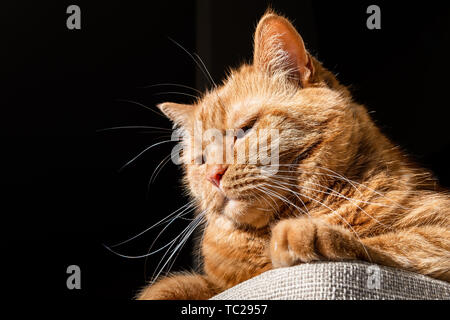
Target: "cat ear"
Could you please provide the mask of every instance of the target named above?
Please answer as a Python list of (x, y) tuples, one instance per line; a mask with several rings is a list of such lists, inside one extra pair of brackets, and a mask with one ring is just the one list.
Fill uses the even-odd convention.
[(254, 38), (254, 64), (257, 69), (271, 73), (284, 72), (289, 78), (293, 78), (299, 81), (302, 86), (306, 86), (313, 76), (314, 70), (312, 59), (305, 47), (303, 40), (291, 23), (285, 18), (269, 11), (262, 17), (257, 26)]
[(191, 105), (166, 102), (167, 103), (162, 103), (157, 106), (171, 121), (177, 125), (181, 126), (185, 126), (189, 125), (191, 115), (193, 111), (194, 107)]

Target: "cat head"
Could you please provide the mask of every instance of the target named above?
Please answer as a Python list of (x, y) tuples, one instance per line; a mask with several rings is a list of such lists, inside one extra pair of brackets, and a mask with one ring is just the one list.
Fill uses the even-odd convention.
[(182, 160), (185, 170), (185, 181), (192, 196), (196, 199), (201, 210), (205, 210), (207, 217), (222, 215), (240, 224), (259, 228), (265, 226), (281, 212), (293, 195), (306, 202), (311, 191), (303, 188), (301, 194), (291, 193), (298, 190), (297, 185), (312, 181), (321, 176), (309, 174), (322, 168), (337, 171), (346, 165), (352, 150), (351, 142), (357, 120), (348, 92), (306, 49), (302, 38), (287, 19), (272, 12), (267, 12), (258, 23), (254, 38), (254, 55), (252, 64), (244, 64), (239, 69), (232, 71), (222, 85), (214, 88), (192, 105), (165, 103), (158, 106), (174, 123), (182, 133)]

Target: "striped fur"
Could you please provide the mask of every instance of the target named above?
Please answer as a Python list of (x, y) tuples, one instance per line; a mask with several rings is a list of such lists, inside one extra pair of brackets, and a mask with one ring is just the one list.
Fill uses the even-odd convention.
[[(184, 131), (185, 184), (202, 211), (206, 210), (207, 221), (202, 235), (199, 253), (203, 259), (203, 270), (201, 274), (175, 275), (164, 278), (152, 286), (144, 288), (139, 299), (204, 299), (272, 268), (289, 266), (316, 260), (345, 260), (358, 259), (409, 270), (450, 282), (450, 198), (448, 193), (440, 188), (430, 173), (414, 164), (380, 132), (368, 115), (365, 107), (354, 102), (348, 90), (337, 82), (334, 76), (307, 52), (300, 37), (287, 19), (269, 11), (261, 19), (256, 30), (254, 61), (231, 72), (222, 85), (207, 93), (192, 106), (180, 108), (166, 103), (162, 109)], [(222, 179), (222, 192), (205, 180), (205, 172), (214, 162), (208, 158), (205, 164), (192, 164), (186, 160), (192, 156), (192, 144), (194, 140), (193, 123), (201, 121), (204, 129), (213, 128), (224, 130), (245, 125), (246, 119), (256, 119), (255, 129), (275, 128), (280, 131), (280, 163), (274, 176), (261, 175), (261, 166), (246, 164), (231, 164)], [(248, 141), (256, 130), (234, 144), (248, 151)]]

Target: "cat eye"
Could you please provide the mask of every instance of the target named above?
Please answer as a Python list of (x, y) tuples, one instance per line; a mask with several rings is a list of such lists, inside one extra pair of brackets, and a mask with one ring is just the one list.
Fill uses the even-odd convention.
[[(253, 119), (244, 126), (239, 129), (242, 130), (240, 133), (237, 137), (238, 139), (244, 137), (248, 132), (249, 131), (253, 128), (257, 120), (256, 118), (254, 119)], [(243, 131), (243, 133), (241, 132)]]

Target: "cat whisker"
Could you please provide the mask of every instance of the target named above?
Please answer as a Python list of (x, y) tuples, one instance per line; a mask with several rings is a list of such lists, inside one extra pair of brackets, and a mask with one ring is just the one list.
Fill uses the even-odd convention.
[(145, 153), (149, 150), (154, 147), (162, 144), (172, 142), (176, 142), (172, 140), (163, 140), (165, 141), (158, 142), (148, 147), (147, 147), (138, 154), (119, 169), (119, 173), (120, 172), (128, 166)]
[(214, 86), (216, 89), (217, 85), (211, 75), (206, 66), (204, 62), (201, 58), (197, 53), (194, 53), (194, 55), (201, 64), (203, 67), (203, 68), (207, 74), (208, 77), (210, 81)]
[(164, 118), (166, 118), (166, 116), (159, 112), (141, 103), (135, 101), (124, 99), (115, 99), (118, 101), (125, 102), (137, 105), (146, 109)]
[[(114, 127), (104, 128), (96, 130), (96, 132), (101, 132), (114, 130), (133, 129), (146, 129), (144, 130), (150, 129), (154, 129), (158, 130), (167, 131), (171, 132), (173, 130), (167, 128), (151, 126), (116, 126), (118, 127)], [(161, 132), (159, 131), (150, 131), (153, 132)]]
[(196, 100), (200, 99), (197, 96), (190, 94), (182, 92), (172, 91), (167, 91), (165, 92), (160, 92), (152, 94), (154, 95), (161, 95), (172, 94), (181, 95), (193, 98)]
[(210, 78), (201, 65), (190, 52), (179, 43), (173, 39), (169, 37), (167, 38), (171, 41), (185, 52), (194, 62), (205, 77), (210, 83), (212, 85), (216, 86), (212, 78)]
[[(347, 197), (341, 193), (329, 187), (321, 185), (322, 184), (312, 182), (310, 181), (305, 181), (304, 183), (312, 184), (321, 188), (324, 188), (330, 191), (335, 193), (337, 197), (344, 198), (350, 201), (354, 201), (365, 204), (372, 205), (389, 208), (397, 209), (400, 207), (396, 206), (388, 205), (387, 204), (368, 201), (360, 199), (356, 199)], [(299, 178), (294, 178), (283, 176), (282, 179), (297, 182)], [(298, 185), (294, 185), (292, 186), (296, 186)]]
[[(159, 252), (166, 248), (170, 245), (169, 249), (176, 241), (181, 235), (181, 234), (174, 238), (166, 244), (159, 248), (151, 252), (145, 253), (147, 254), (133, 256), (121, 254), (115, 251), (110, 247), (103, 244), (104, 247), (111, 252), (120, 257), (130, 259), (137, 259), (146, 258)], [(178, 217), (174, 217), (170, 222), (159, 234), (157, 238), (161, 235), (164, 230), (168, 229), (166, 228)], [(190, 212), (188, 211), (183, 214), (183, 216), (184, 215)], [(156, 238), (152, 245), (156, 242)], [(182, 214), (181, 212), (178, 216), (182, 215)], [(185, 228), (187, 229), (189, 226)]]
[[(204, 212), (201, 212), (200, 214), (195, 217), (194, 218), (177, 236), (176, 238), (179, 239), (184, 236), (200, 218), (201, 220), (201, 216), (204, 215)], [(156, 268), (156, 270), (157, 270), (165, 256), (169, 253), (173, 245), (173, 242), (172, 245), (167, 249), (165, 253), (162, 257)]]
[(154, 170), (150, 178), (148, 185), (148, 191), (150, 187), (150, 186), (155, 180), (158, 175), (161, 171), (164, 166), (169, 162), (171, 158), (171, 154), (170, 154), (163, 158), (163, 159)]
[(205, 211), (203, 211), (176, 237), (183, 237), (177, 245), (172, 251), (166, 261), (163, 265), (159, 268), (163, 260), (169, 253), (174, 243), (167, 249), (164, 255), (161, 259), (156, 268), (156, 270), (160, 269), (152, 275), (152, 284), (157, 280), (164, 269), (173, 257), (178, 250), (180, 250), (190, 236), (199, 225), (204, 221)]
[(274, 210), (273, 212), (278, 215), (279, 215), (279, 209), (274, 207), (271, 203), (264, 198), (265, 195), (268, 196), (271, 201), (276, 205), (276, 201), (264, 190), (261, 189), (256, 186), (254, 188), (262, 193), (261, 198), (265, 200), (270, 207)]
[[(210, 84), (214, 86), (214, 88), (217, 88), (217, 84), (216, 83), (212, 77), (205, 64), (201, 58), (197, 53), (194, 53), (195, 57), (196, 57), (203, 67), (204, 70), (207, 74), (207, 76), (209, 79)], [(220, 97), (216, 91), (216, 95), (217, 97), (219, 102), (224, 109), (224, 110), (228, 110), (224, 107), (224, 105)]]
[[(354, 185), (354, 181), (353, 181), (334, 171), (327, 168), (315, 165), (315, 168), (322, 169), (327, 171), (333, 173), (333, 175), (327, 174), (321, 174), (327, 176), (341, 179), (347, 182), (354, 187), (355, 191), (356, 190), (362, 195), (361, 191)], [(284, 165), (277, 165), (280, 166), (287, 166), (292, 167), (296, 166), (300, 166), (303, 164), (288, 164)], [(315, 174), (319, 174), (321, 173), (315, 172)], [(307, 172), (305, 173), (309, 173), (311, 172)], [(293, 171), (288, 171), (291, 172)]]
[[(392, 200), (384, 194), (363, 184), (349, 179), (343, 176), (338, 176), (330, 174), (318, 172), (316, 172), (301, 170), (296, 169), (297, 172), (302, 173), (316, 175), (321, 175), (340, 179), (349, 182), (350, 185), (356, 190), (361, 193), (361, 192), (355, 185), (355, 184), (360, 186), (384, 198), (395, 205), (396, 208), (407, 210), (408, 208)], [(294, 171), (288, 170), (278, 170), (278, 172), (283, 173), (291, 173)], [(268, 165), (271, 166), (290, 166), (301, 165), (299, 164), (289, 164), (285, 165)]]
[[(284, 201), (286, 204), (294, 206), (299, 212), (305, 214), (309, 215), (307, 212), (300, 208), (291, 201), (282, 195), (273, 190), (266, 189), (266, 191), (270, 193), (282, 201)], [(264, 185), (271, 187), (272, 187), (272, 185), (265, 183)], [(289, 189), (288, 191), (290, 191)]]
[[(288, 199), (284, 199), (277, 196), (278, 194), (278, 192), (276, 196), (274, 192), (273, 193), (273, 189), (269, 189), (266, 187), (262, 187), (262, 188), (267, 196), (272, 197), (272, 196), (276, 198), (281, 200), (281, 202), (288, 205), (289, 206), (293, 205), (292, 204)], [(281, 214), (280, 209), (282, 208), (279, 208), (276, 213), (276, 217), (279, 218), (281, 218)]]
[(297, 199), (301, 202), (306, 211), (308, 216), (310, 216), (309, 211), (306, 205), (302, 199), (297, 195), (296, 194)]
[[(212, 77), (205, 64), (201, 58), (197, 53), (192, 54), (185, 48), (179, 43), (173, 39), (169, 37), (168, 37), (171, 41), (185, 52), (194, 62), (199, 69), (203, 74), (210, 84), (212, 86), (217, 89), (217, 85)], [(225, 106), (224, 105), (220, 97), (216, 91), (216, 95), (223, 108)], [(226, 110), (226, 108), (223, 109)]]
[(296, 194), (297, 199), (301, 202), (306, 211), (307, 215), (310, 216), (309, 211), (306, 205), (302, 199), (297, 195)]
[[(291, 194), (294, 194), (299, 201), (301, 201), (301, 202), (304, 206), (306, 210), (306, 211), (302, 209), (299, 208), (299, 207), (292, 203), (291, 204), (297, 208), (300, 212), (306, 214), (309, 218), (310, 216), (309, 212), (304, 202), (303, 201), (297, 194), (293, 193)], [(291, 190), (289, 188), (285, 188), (285, 191), (288, 191), (288, 193), (291, 193)]]
[(268, 211), (272, 210), (273, 212), (277, 211), (269, 201), (264, 197), (266, 195), (260, 189), (260, 194), (256, 194), (252, 192), (252, 195), (256, 201), (260, 201), (260, 200), (264, 201), (264, 202), (267, 206), (271, 207), (271, 209), (267, 209), (259, 207), (259, 209), (265, 209), (263, 210)]
[(171, 220), (158, 234), (153, 241), (149, 248), (149, 253), (153, 247), (162, 234), (166, 231), (171, 224), (178, 218), (186, 215), (193, 211), (196, 207), (194, 206), (192, 206), (187, 208), (178, 214), (178, 215), (171, 219)]
[(173, 258), (171, 263), (169, 267), (168, 268), (169, 272), (171, 270), (174, 264), (182, 249), (192, 234), (201, 224), (205, 222), (205, 217), (203, 216), (198, 223), (198, 224), (193, 227), (192, 226), (192, 231), (187, 235), (183, 241), (182, 245), (178, 249), (174, 249), (175, 251), (179, 251), (178, 252), (174, 258)]
[[(166, 225), (159, 233), (154, 240), (150, 246), (148, 250), (148, 253), (150, 253), (153, 247), (157, 241), (160, 237), (170, 225), (171, 224), (178, 218), (180, 218), (186, 215), (196, 209), (197, 207), (196, 205), (192, 206), (191, 204), (191, 206), (187, 208), (187, 211), (181, 212)], [(145, 273), (147, 263), (148, 255), (144, 263), (144, 276), (146, 276)], [(166, 247), (170, 244), (171, 244), (168, 250), (170, 250), (170, 249), (175, 242), (176, 241), (170, 241), (165, 247)], [(178, 239), (181, 235), (184, 232), (182, 231), (174, 240)], [(192, 222), (190, 222), (186, 228), (190, 227), (189, 226)]]
[(176, 214), (180, 212), (180, 210), (183, 214), (184, 210), (192, 208), (192, 206), (195, 202), (196, 201), (192, 200), (191, 201), (185, 204), (170, 214), (146, 229), (134, 236), (124, 241), (122, 241), (113, 245), (109, 246), (111, 248), (117, 247), (127, 243), (141, 236), (151, 230), (160, 225), (166, 221), (171, 217)]
[(121, 254), (109, 247), (104, 244), (103, 245), (107, 250), (118, 256), (122, 258), (131, 259), (138, 259), (145, 258), (149, 256), (157, 253), (161, 251), (165, 248), (170, 244), (174, 242), (175, 242), (176, 238), (175, 238), (165, 245), (152, 252), (142, 255), (133, 256)]
[(276, 180), (286, 186), (293, 186), (297, 188), (300, 188), (325, 194), (329, 195), (333, 195), (346, 200), (350, 202), (370, 218), (372, 219), (380, 225), (386, 228), (391, 229), (393, 228), (391, 227), (386, 225), (371, 215), (369, 213), (354, 202), (354, 199), (350, 198), (347, 197), (343, 195), (335, 190), (331, 189), (333, 191), (331, 192), (327, 192), (322, 190), (311, 188), (306, 187), (301, 185), (296, 185)]
[(203, 95), (203, 93), (199, 90), (190, 86), (185, 85), (181, 84), (171, 83), (159, 83), (157, 84), (149, 85), (141, 87), (139, 88), (147, 88), (165, 86), (171, 86), (183, 88), (189, 89), (194, 91), (200, 95)]
[(351, 180), (347, 178), (341, 174), (338, 173), (330, 169), (325, 167), (319, 166), (316, 165), (315, 167), (320, 169), (325, 170), (331, 173), (336, 175), (342, 179), (343, 180), (347, 182), (354, 187), (356, 191), (358, 191), (362, 196), (362, 192), (354, 185), (354, 181)]

